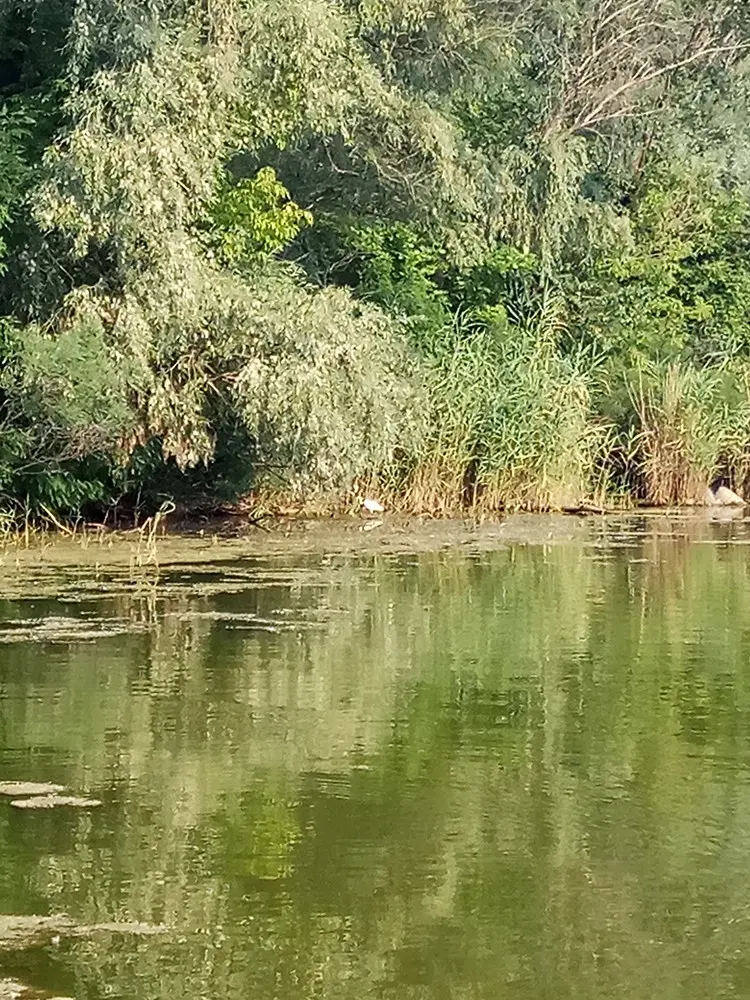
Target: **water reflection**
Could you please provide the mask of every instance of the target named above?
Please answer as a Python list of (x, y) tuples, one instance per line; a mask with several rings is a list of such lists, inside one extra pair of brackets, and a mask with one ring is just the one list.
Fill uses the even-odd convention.
[(166, 922), (174, 930), (166, 939), (101, 937), (0, 956), (0, 971), (76, 997), (335, 998), (627, 998), (728, 997), (750, 993), (750, 969), (744, 947), (750, 916), (746, 871), (750, 860), (750, 593), (745, 524), (638, 518), (590, 524), (585, 544), (520, 547), (489, 553), (236, 562), (166, 571), (147, 594), (105, 576), (74, 575), (55, 600), (32, 590), (0, 605), (0, 777), (60, 781), (105, 800), (97, 813), (18, 813), (0, 802), (0, 912), (65, 912), (86, 923), (116, 920)]

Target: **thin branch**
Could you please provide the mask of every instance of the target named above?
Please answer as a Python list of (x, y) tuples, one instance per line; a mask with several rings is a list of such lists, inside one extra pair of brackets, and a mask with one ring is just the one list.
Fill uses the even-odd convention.
[(621, 7), (615, 6), (614, 10), (597, 26), (597, 32), (599, 32), (613, 22), (623, 17), (632, 10), (640, 8), (644, 8), (648, 10), (652, 10), (652, 4), (647, 0), (632, 0)]
[(605, 113), (607, 107), (626, 94), (636, 89), (641, 88), (654, 81), (695, 63), (705, 58), (724, 53), (750, 49), (750, 41), (730, 46), (716, 46), (709, 48), (704, 48), (686, 57), (661, 67), (655, 68), (651, 71), (631, 78), (607, 95), (590, 111), (583, 118), (579, 116), (573, 126), (574, 130), (584, 129), (592, 125), (611, 119), (612, 113)]
[(560, 129), (572, 131), (592, 131), (594, 127), (617, 119), (641, 114), (636, 95), (650, 84), (670, 79), (680, 70), (700, 62), (711, 64), (720, 59), (724, 62), (750, 50), (750, 40), (740, 38), (734, 26), (726, 20), (734, 8), (728, 0), (718, 0), (695, 19), (675, 14), (671, 4), (662, 0), (583, 0), (577, 30), (560, 29), (557, 38), (547, 42), (553, 46), (548, 56), (553, 66), (557, 64), (560, 86), (543, 135), (547, 136)]

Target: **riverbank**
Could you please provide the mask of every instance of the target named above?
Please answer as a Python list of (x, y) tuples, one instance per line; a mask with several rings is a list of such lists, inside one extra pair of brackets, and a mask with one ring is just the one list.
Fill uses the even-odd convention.
[(598, 538), (608, 544), (650, 532), (664, 535), (689, 533), (700, 538), (725, 525), (741, 533), (750, 520), (741, 508), (689, 508), (664, 510), (652, 509), (611, 514), (514, 514), (492, 519), (450, 518), (439, 519), (387, 514), (372, 518), (356, 516), (330, 518), (278, 517), (257, 524), (240, 517), (222, 518), (199, 525), (186, 522), (173, 530), (163, 523), (156, 532), (148, 526), (130, 531), (110, 531), (95, 527), (68, 533), (38, 532), (8, 536), (0, 549), (0, 567), (4, 582), (17, 572), (37, 567), (60, 568), (67, 566), (87, 567), (95, 571), (164, 569), (250, 558), (402, 555), (457, 551), (477, 554), (516, 545), (531, 546), (579, 543)]

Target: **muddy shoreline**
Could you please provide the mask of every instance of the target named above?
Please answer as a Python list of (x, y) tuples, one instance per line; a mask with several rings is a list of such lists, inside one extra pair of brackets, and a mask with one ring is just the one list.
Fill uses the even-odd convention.
[(442, 551), (489, 552), (517, 545), (571, 544), (653, 530), (666, 534), (688, 531), (699, 535), (723, 526), (742, 531), (750, 521), (743, 510), (724, 508), (694, 509), (642, 510), (613, 514), (513, 514), (491, 519), (451, 518), (440, 519), (388, 514), (378, 518), (355, 516), (319, 519), (305, 518), (277, 518), (259, 525), (239, 517), (218, 519), (198, 525), (184, 523), (156, 533), (146, 530), (111, 531), (88, 527), (67, 535), (39, 533), (28, 538), (17, 536), (0, 545), (0, 576), (12, 575), (14, 571), (42, 566), (121, 567), (135, 570), (153, 566), (168, 567), (241, 558), (266, 558), (326, 556), (416, 555)]

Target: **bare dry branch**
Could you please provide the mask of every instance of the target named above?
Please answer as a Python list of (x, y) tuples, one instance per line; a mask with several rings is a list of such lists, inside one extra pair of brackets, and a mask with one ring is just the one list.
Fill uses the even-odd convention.
[[(736, 51), (738, 46), (716, 46), (701, 49), (684, 58), (655, 69), (635, 75), (601, 99), (598, 104), (585, 115), (579, 115), (573, 125), (573, 131), (584, 130), (596, 124), (601, 124), (617, 116), (616, 110), (608, 110), (621, 98), (630, 92), (641, 89), (653, 81), (669, 75), (702, 59), (707, 59), (712, 56)], [(750, 42), (742, 44), (741, 49), (750, 49)]]
[(731, 63), (750, 49), (750, 38), (744, 37), (731, 22), (732, 3), (716, 0), (697, 17), (674, 0), (581, 0), (574, 22), (563, 23), (545, 42), (551, 65), (557, 65), (559, 81), (558, 95), (543, 134), (548, 136), (555, 132), (592, 132), (615, 120), (645, 114), (655, 85), (667, 83), (681, 70), (699, 64)]

